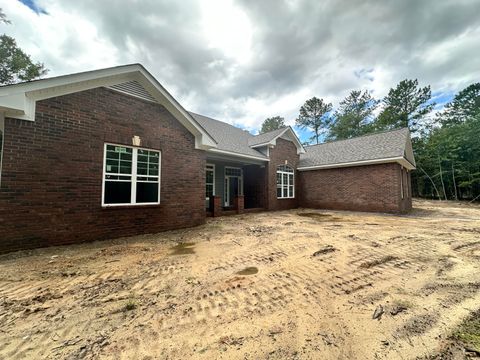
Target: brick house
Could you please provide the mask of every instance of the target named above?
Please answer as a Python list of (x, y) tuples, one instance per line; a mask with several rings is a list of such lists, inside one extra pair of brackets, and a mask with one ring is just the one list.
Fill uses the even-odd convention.
[(226, 123), (186, 111), (142, 65), (134, 64), (0, 87), (0, 252), (53, 245), (66, 244), (147, 233), (192, 226), (204, 223), (206, 215), (214, 216), (260, 210), (277, 210), (304, 207), (394, 212), (403, 212), (411, 209), (410, 173), (415, 167), (409, 132), (404, 129), (308, 147), (303, 147), (292, 129), (288, 127), (256, 136)]

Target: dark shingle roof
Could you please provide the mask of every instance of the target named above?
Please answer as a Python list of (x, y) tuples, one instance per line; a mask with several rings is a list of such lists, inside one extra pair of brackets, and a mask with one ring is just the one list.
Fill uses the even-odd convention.
[(193, 117), (213, 138), (217, 143), (217, 148), (220, 150), (267, 159), (267, 157), (257, 150), (250, 148), (249, 144), (249, 140), (256, 137), (247, 131), (218, 120), (213, 119), (205, 116), (190, 112)]
[(306, 153), (300, 156), (299, 168), (312, 166), (333, 165), (361, 161), (392, 158), (404, 156), (410, 131), (406, 128), (367, 135), (345, 140), (341, 140), (305, 147)]
[(254, 136), (249, 139), (249, 146), (253, 146), (267, 143), (273, 140), (274, 139), (287, 129), (287, 127), (283, 127), (279, 129), (278, 129), (268, 132)]

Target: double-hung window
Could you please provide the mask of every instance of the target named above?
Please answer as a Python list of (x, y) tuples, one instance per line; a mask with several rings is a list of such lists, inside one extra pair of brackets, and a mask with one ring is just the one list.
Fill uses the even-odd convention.
[(207, 208), (209, 203), (211, 197), (215, 195), (215, 165), (211, 164), (207, 164), (206, 167), (206, 196)]
[(111, 144), (105, 144), (104, 169), (102, 206), (137, 205), (160, 204), (160, 176), (161, 154), (159, 151)]
[(294, 198), (294, 186), (295, 188), (294, 179), (294, 169), (287, 165), (282, 165), (277, 167), (277, 174), (276, 172), (277, 180), (277, 198), (281, 199), (290, 198)]

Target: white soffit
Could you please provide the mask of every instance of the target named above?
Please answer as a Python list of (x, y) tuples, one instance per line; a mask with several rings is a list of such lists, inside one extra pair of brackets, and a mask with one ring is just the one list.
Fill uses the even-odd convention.
[(23, 83), (0, 87), (0, 111), (7, 116), (34, 122), (36, 101), (101, 87), (107, 87), (134, 96), (161, 104), (181, 123), (195, 136), (196, 148), (203, 149), (215, 148), (217, 145), (213, 138), (193, 118), (161, 85), (141, 64), (133, 64), (50, 78)]

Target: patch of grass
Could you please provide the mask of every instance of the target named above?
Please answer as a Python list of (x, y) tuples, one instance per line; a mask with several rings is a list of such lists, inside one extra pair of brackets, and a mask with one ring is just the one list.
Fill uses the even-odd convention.
[(365, 262), (359, 265), (360, 268), (364, 268), (366, 269), (381, 265), (392, 261), (398, 260), (398, 257), (397, 257), (389, 255), (381, 258), (370, 261)]
[(124, 312), (131, 311), (137, 308), (138, 305), (134, 295), (132, 294), (129, 298), (125, 303), (123, 307), (123, 310)]
[(452, 337), (454, 340), (462, 342), (465, 346), (465, 348), (471, 349), (480, 352), (480, 310), (475, 312), (462, 323), (457, 330), (456, 329), (452, 335)]
[(248, 267), (242, 270), (237, 272), (238, 275), (253, 275), (258, 273), (258, 268), (256, 267)]
[(407, 300), (401, 299), (396, 299), (392, 301), (392, 305), (394, 306), (401, 307), (408, 309), (414, 308), (415, 306), (413, 302)]

